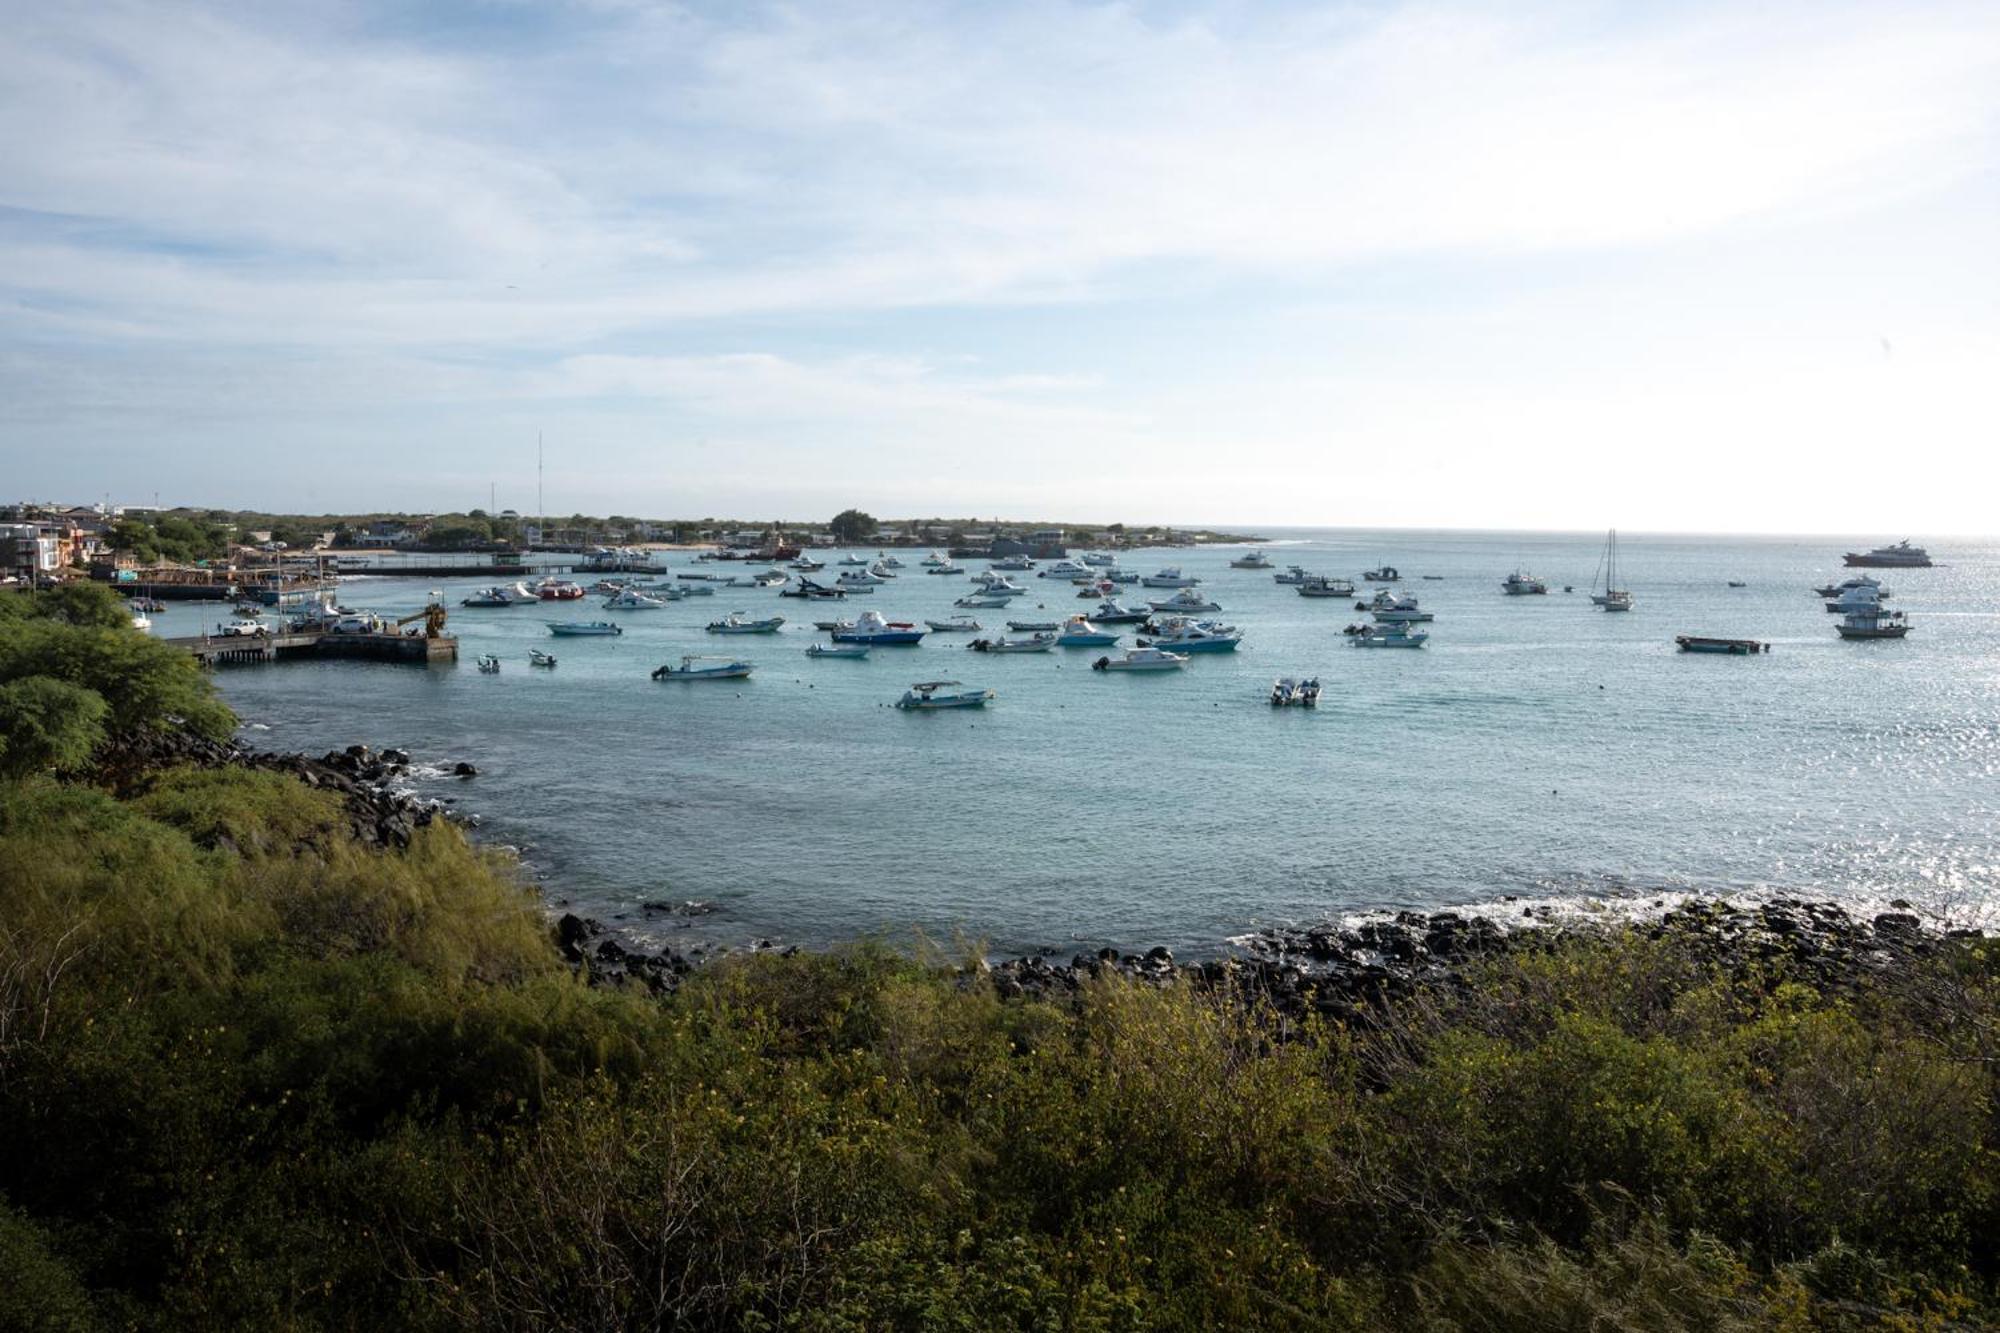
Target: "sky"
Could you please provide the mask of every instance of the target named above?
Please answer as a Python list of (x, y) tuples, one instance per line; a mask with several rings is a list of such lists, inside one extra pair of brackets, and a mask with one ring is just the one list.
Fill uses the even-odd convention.
[(998, 515), (1066, 521), (1837, 533), (1883, 538), (2000, 531), (2000, 4), (1982, 3), (1138, 3), (664, 4), (648, 0), (0, 4), (0, 497), (325, 511), (500, 508), (683, 517)]

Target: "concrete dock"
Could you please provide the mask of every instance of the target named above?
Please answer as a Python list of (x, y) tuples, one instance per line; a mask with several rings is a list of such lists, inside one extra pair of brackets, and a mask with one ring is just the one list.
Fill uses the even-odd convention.
[(344, 658), (419, 664), (456, 663), (458, 655), (455, 637), (369, 633), (363, 634), (302, 631), (243, 635), (202, 635), (162, 640), (190, 654), (205, 665), (309, 659)]

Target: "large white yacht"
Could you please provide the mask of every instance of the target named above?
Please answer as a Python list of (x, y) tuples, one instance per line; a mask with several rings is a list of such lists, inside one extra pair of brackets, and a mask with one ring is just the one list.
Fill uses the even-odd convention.
[(1905, 540), (1890, 545), (1875, 548), (1865, 553), (1845, 553), (1844, 563), (1850, 567), (1930, 568), (1933, 563), (1926, 550)]
[(1145, 576), (1142, 581), (1144, 586), (1163, 588), (1185, 588), (1194, 586), (1201, 582), (1198, 578), (1186, 575), (1180, 566), (1168, 566), (1163, 568), (1156, 574)]

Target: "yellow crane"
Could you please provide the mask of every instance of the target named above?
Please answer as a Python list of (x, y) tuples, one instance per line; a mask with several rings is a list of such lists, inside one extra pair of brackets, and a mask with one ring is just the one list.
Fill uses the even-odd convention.
[(421, 621), (424, 626), (424, 637), (433, 639), (443, 637), (447, 616), (446, 608), (441, 602), (430, 604), (420, 611), (397, 620), (395, 624), (399, 628)]

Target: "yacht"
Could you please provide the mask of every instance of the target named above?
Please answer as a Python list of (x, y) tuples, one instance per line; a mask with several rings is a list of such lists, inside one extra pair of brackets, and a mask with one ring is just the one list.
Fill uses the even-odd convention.
[(779, 597), (815, 600), (843, 600), (846, 594), (844, 589), (819, 584), (807, 578), (799, 577), (796, 586), (790, 586), (780, 589)]
[(983, 592), (976, 592), (957, 599), (953, 603), (954, 607), (974, 609), (989, 609), (1004, 608), (1009, 604), (1012, 594), (991, 594)]
[(1129, 648), (1120, 658), (1103, 657), (1092, 663), (1093, 670), (1146, 672), (1176, 670), (1184, 668), (1189, 659), (1187, 653), (1176, 653), (1156, 647)]
[(667, 604), (665, 600), (649, 596), (633, 589), (627, 588), (608, 598), (602, 604), (603, 608), (609, 610), (643, 610), (664, 609)]
[(1879, 610), (1886, 594), (1873, 587), (1862, 585), (1846, 589), (1838, 597), (1824, 602), (1825, 610), (1830, 613), (1845, 614), (1861, 611)]
[(885, 581), (897, 577), (894, 570), (897, 566), (892, 566), (881, 559), (869, 566), (869, 572), (877, 578)]
[(975, 639), (966, 646), (973, 651), (991, 653), (1013, 653), (1046, 652), (1052, 650), (1056, 644), (1057, 636), (1052, 633), (1039, 633), (1017, 639), (998, 638), (992, 639)]
[(865, 570), (849, 570), (841, 572), (836, 581), (836, 586), (842, 590), (851, 594), (861, 594), (872, 593), (874, 588), (888, 581)]
[(804, 651), (809, 658), (865, 659), (869, 654), (869, 646), (865, 644), (823, 644), (815, 643), (808, 646)]
[(1117, 562), (1116, 556), (1107, 552), (1087, 552), (1082, 555), (1081, 560), (1086, 565), (1094, 567), (1106, 567), (1115, 566)]
[(1364, 571), (1363, 581), (1373, 583), (1386, 583), (1399, 581), (1400, 573), (1398, 569), (1391, 565), (1384, 564), (1378, 568)]
[(979, 621), (969, 616), (959, 615), (946, 620), (927, 620), (926, 624), (933, 633), (978, 632), (983, 628)]
[(1275, 707), (1298, 706), (1311, 708), (1316, 706), (1320, 693), (1320, 684), (1316, 678), (1297, 679), (1286, 677), (1274, 681), (1269, 702)]
[(592, 622), (552, 622), (547, 625), (551, 635), (566, 637), (610, 636), (622, 635), (622, 629), (614, 623), (602, 621)]
[(871, 609), (861, 613), (853, 623), (832, 631), (831, 636), (836, 643), (852, 643), (868, 645), (917, 645), (927, 632), (910, 622), (889, 622), (878, 612)]
[(508, 607), (518, 604), (504, 587), (496, 586), (479, 590), (461, 600), (461, 607), (472, 608)]
[(992, 561), (990, 569), (1008, 572), (1020, 572), (1034, 569), (1037, 562), (1025, 555), (1016, 554)]
[[(753, 664), (739, 660), (707, 659), (697, 655), (683, 656), (679, 666), (663, 665), (651, 672), (653, 680), (705, 680), (736, 679), (748, 677), (753, 669)], [(701, 664), (710, 661), (708, 665)]]
[(1848, 567), (1932, 568), (1933, 563), (1925, 548), (1914, 546), (1907, 539), (1891, 545), (1875, 548), (1865, 553), (1845, 553), (1844, 562)]
[(1147, 603), (1153, 611), (1177, 614), (1188, 614), (1217, 612), (1221, 610), (1220, 606), (1190, 587), (1184, 587), (1171, 598)]
[(778, 616), (762, 619), (752, 619), (740, 611), (733, 611), (721, 620), (706, 625), (706, 632), (713, 634), (766, 634), (778, 632), (785, 622), (785, 617)]
[(1617, 568), (1618, 553), (1616, 532), (1614, 528), (1609, 533), (1605, 550), (1600, 561), (1599, 572), (1603, 577), (1602, 591), (1598, 591), (1597, 579), (1594, 574), (1591, 600), (1593, 604), (1608, 612), (1624, 612), (1632, 609), (1634, 599), (1631, 592), (1619, 586)]
[(1351, 598), (1356, 596), (1356, 586), (1350, 581), (1343, 578), (1320, 576), (1309, 576), (1297, 582), (1298, 596), (1310, 598)]
[(1194, 586), (1200, 582), (1198, 578), (1186, 575), (1179, 566), (1168, 566), (1163, 568), (1157, 574), (1146, 576), (1142, 581), (1144, 586), (1162, 588), (1185, 588)]
[(1300, 565), (1292, 564), (1284, 571), (1273, 575), (1274, 582), (1280, 585), (1301, 585), (1318, 578)]
[(811, 573), (822, 571), (825, 567), (824, 562), (812, 559), (809, 554), (802, 554), (791, 562), (788, 567), (794, 571)]
[(851, 553), (842, 557), (838, 562), (839, 566), (848, 567), (865, 568), (870, 562), (858, 554)]
[(1366, 648), (1421, 648), (1428, 639), (1428, 632), (1423, 630), (1411, 630), (1406, 623), (1397, 622), (1375, 626), (1350, 637), (1349, 641), (1352, 646)]
[(1504, 593), (1510, 596), (1547, 594), (1548, 588), (1546, 582), (1539, 577), (1517, 570), (1506, 578), (1501, 585)]
[(1114, 569), (1103, 575), (1105, 581), (1119, 585), (1127, 585), (1141, 582), (1141, 576), (1135, 571), (1119, 569)]
[(896, 570), (904, 567), (904, 562), (894, 555), (886, 552), (879, 552), (875, 564), (889, 570)]
[(1253, 550), (1229, 562), (1232, 568), (1261, 570), (1273, 568), (1273, 564), (1263, 552)]
[(1061, 647), (1113, 647), (1121, 636), (1117, 633), (1101, 629), (1082, 616), (1072, 616), (1064, 624), (1057, 637), (1057, 644)]
[(1087, 613), (1089, 620), (1101, 624), (1143, 623), (1150, 618), (1150, 611), (1127, 607), (1113, 599), (1107, 597), (1092, 611)]
[(1196, 621), (1181, 617), (1170, 617), (1151, 628), (1150, 639), (1141, 639), (1140, 646), (1164, 647), (1180, 653), (1235, 651), (1243, 636), (1234, 627), (1211, 621)]
[(960, 685), (959, 681), (935, 681), (915, 684), (895, 703), (898, 709), (909, 711), (929, 711), (966, 708), (980, 708), (995, 697), (995, 692), (989, 689), (974, 689), (945, 692), (948, 688)]
[(145, 614), (134, 610), (131, 614), (131, 622), (134, 629), (141, 631), (149, 631), (153, 625), (152, 620)]
[(988, 572), (973, 576), (973, 582), (981, 586), (982, 595), (1008, 597), (1025, 595), (1027, 589), (1023, 586), (1015, 583), (1005, 576)]
[(1825, 598), (1839, 598), (1858, 588), (1871, 588), (1878, 599), (1887, 600), (1892, 596), (1891, 590), (1872, 576), (1863, 575), (1849, 578), (1837, 584), (1829, 583), (1813, 590), (1816, 595)]
[(586, 594), (582, 585), (548, 576), (535, 586), (535, 592), (539, 601), (579, 600)]
[(1390, 597), (1385, 594), (1377, 597), (1369, 607), (1376, 623), (1393, 624), (1426, 623), (1434, 620), (1434, 614), (1421, 609), (1418, 599), (1413, 596)]
[(1086, 579), (1094, 580), (1097, 576), (1089, 567), (1078, 561), (1067, 559), (1060, 559), (1038, 570), (1039, 578)]
[(931, 568), (941, 567), (950, 563), (948, 558), (942, 551), (932, 551), (921, 563), (924, 567)]
[(1910, 626), (1904, 612), (1884, 610), (1878, 603), (1869, 608), (1847, 612), (1836, 629), (1842, 639), (1873, 639), (1902, 638), (1909, 632)]

